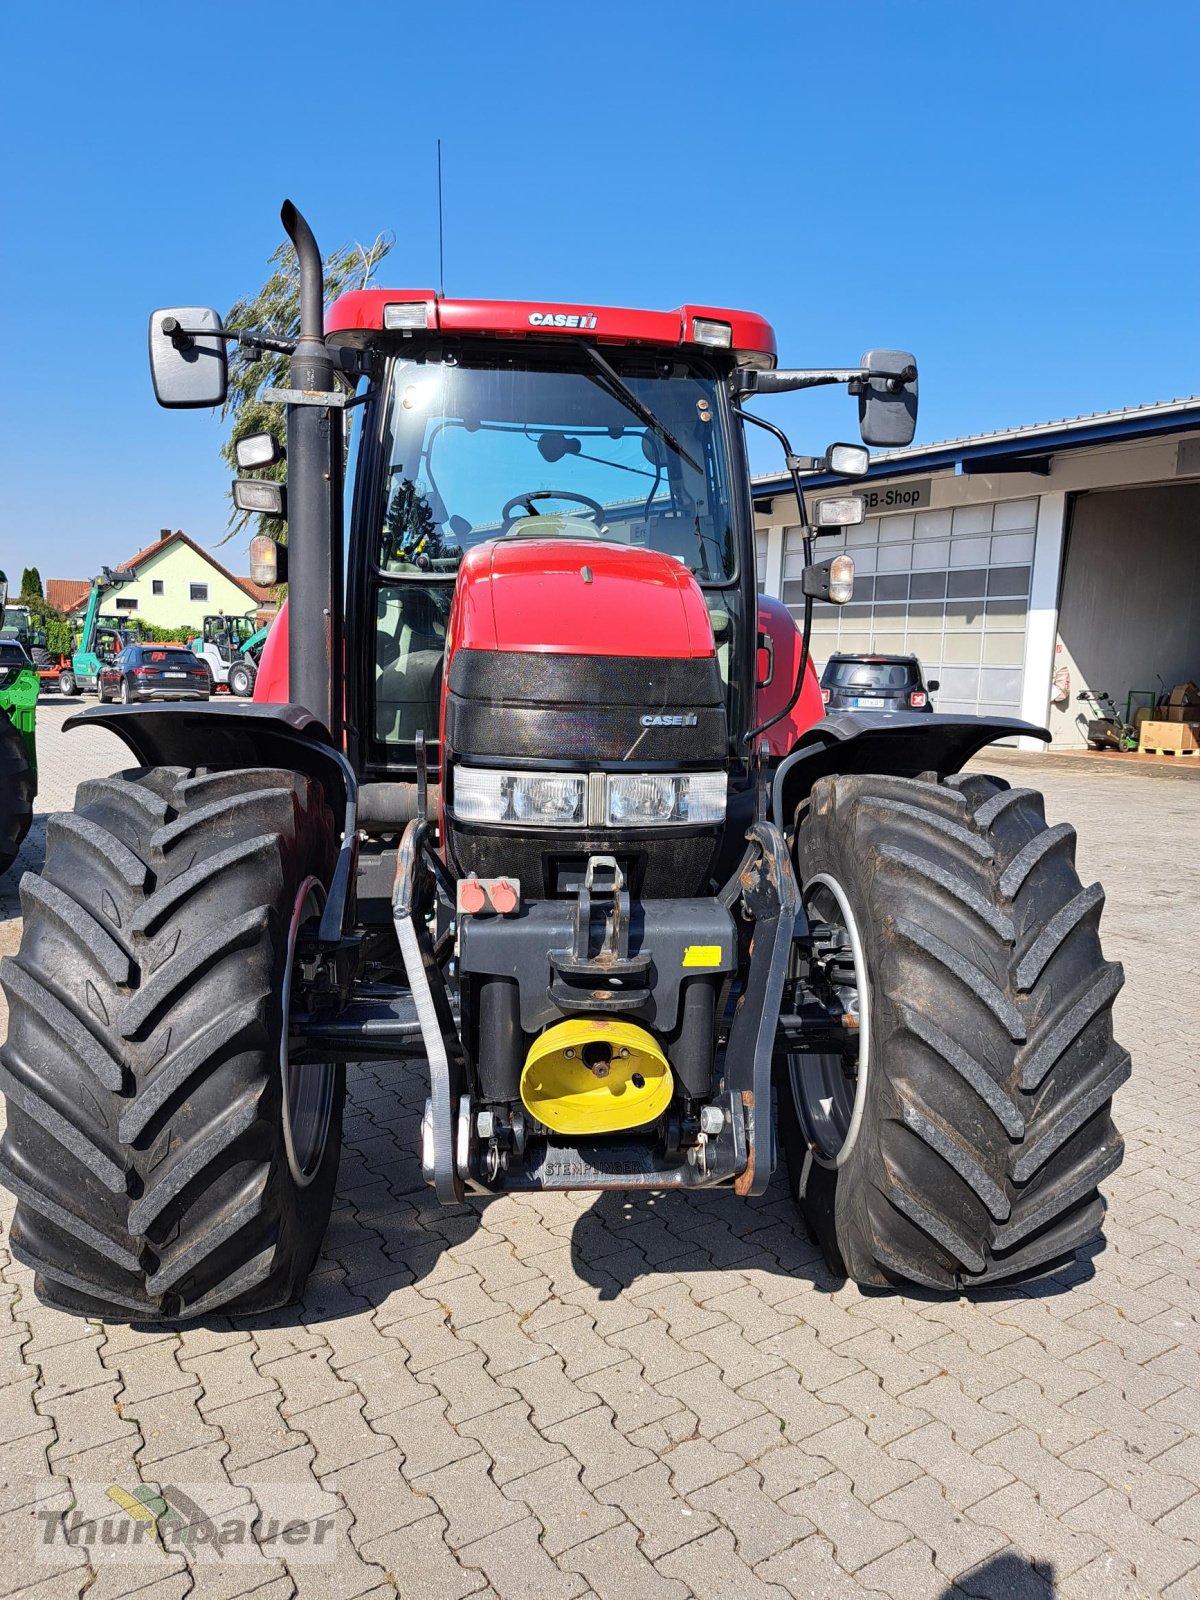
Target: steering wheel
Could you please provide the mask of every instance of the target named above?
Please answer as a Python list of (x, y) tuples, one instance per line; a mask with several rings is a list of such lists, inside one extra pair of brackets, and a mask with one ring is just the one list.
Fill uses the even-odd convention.
[(515, 495), (507, 501), (502, 510), (501, 534), (507, 534), (517, 519), (512, 514), (517, 507), (525, 505), (530, 516), (539, 515), (533, 502), (547, 499), (573, 501), (588, 508), (599, 526), (603, 526), (605, 511), (600, 503), (588, 496), (571, 491), (560, 491), (546, 489)]

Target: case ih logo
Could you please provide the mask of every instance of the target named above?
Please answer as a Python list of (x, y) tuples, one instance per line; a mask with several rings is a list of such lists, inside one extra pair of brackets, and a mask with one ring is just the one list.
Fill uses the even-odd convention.
[(528, 319), (529, 324), (536, 327), (546, 327), (580, 329), (595, 329), (597, 325), (597, 315), (589, 313), (554, 313), (547, 311), (536, 311), (529, 314)]
[(698, 715), (694, 713), (657, 713), (642, 715), (640, 719), (641, 726), (645, 728), (658, 727), (693, 727), (698, 725)]

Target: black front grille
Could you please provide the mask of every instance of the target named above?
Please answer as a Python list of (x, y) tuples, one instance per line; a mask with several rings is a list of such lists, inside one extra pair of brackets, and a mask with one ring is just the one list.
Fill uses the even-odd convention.
[(450, 752), (463, 756), (497, 760), (568, 760), (574, 762), (724, 764), (727, 752), (727, 725), (721, 681), (715, 659), (676, 659), (645, 657), (604, 657), (463, 649), (456, 652), (451, 664), (446, 710), (446, 739)]
[(723, 693), (716, 658), (668, 658), (579, 655), (541, 652), (459, 649), (451, 660), (449, 692), (463, 698), (509, 705), (559, 704), (639, 706), (648, 711), (723, 705)]

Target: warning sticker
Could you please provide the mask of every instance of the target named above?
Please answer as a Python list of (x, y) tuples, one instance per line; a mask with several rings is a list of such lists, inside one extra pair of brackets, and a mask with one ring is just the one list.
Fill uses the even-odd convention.
[(721, 945), (693, 945), (685, 948), (682, 963), (683, 968), (711, 968), (720, 967), (722, 960)]

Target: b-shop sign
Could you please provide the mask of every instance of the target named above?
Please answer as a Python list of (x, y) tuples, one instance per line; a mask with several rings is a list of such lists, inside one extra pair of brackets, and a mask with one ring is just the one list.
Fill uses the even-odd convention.
[(854, 488), (853, 492), (863, 499), (867, 516), (925, 508), (930, 504), (931, 479), (908, 479), (885, 485), (861, 485)]

